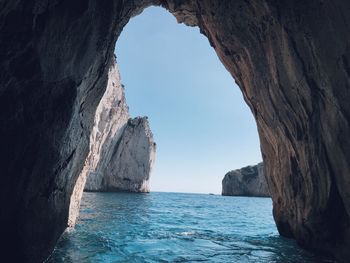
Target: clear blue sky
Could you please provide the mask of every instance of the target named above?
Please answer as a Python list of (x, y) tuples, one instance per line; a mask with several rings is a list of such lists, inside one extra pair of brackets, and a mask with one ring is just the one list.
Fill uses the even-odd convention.
[(126, 97), (132, 117), (148, 115), (157, 146), (157, 154), (155, 166), (151, 178), (151, 191), (191, 192), (210, 193), (221, 193), (221, 181), (226, 172), (261, 161), (260, 146), (255, 122), (252, 115), (232, 77), (220, 62), (213, 48), (211, 48), (207, 39), (199, 33), (199, 29), (188, 27), (182, 24), (177, 24), (176, 19), (164, 9), (157, 7), (147, 8), (141, 15), (133, 18), (124, 29), (116, 44), (116, 53), (122, 81), (125, 86)]

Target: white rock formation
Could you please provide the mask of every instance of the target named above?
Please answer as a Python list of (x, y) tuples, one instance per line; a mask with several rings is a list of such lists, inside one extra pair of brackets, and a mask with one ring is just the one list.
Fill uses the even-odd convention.
[(117, 191), (140, 192), (149, 192), (149, 177), (155, 158), (156, 145), (153, 140), (153, 136), (148, 123), (147, 117), (138, 117), (129, 120), (117, 142), (109, 150), (109, 155), (104, 162), (104, 166), (99, 166), (99, 169), (89, 174), (85, 187), (85, 191)]
[(129, 119), (128, 107), (125, 100), (124, 89), (120, 81), (120, 76), (115, 62), (109, 70), (107, 88), (97, 108), (95, 115), (94, 126), (90, 138), (90, 151), (82, 171), (74, 188), (71, 198), (68, 225), (73, 226), (78, 215), (80, 205), (80, 201), (85, 185), (87, 190), (92, 191), (114, 191), (149, 192), (149, 177), (155, 157), (155, 144), (153, 140), (153, 136), (146, 117), (142, 118)]

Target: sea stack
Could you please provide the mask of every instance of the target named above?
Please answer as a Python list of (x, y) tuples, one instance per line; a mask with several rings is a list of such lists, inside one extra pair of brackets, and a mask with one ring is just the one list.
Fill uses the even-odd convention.
[(90, 139), (90, 151), (83, 170), (83, 177), (86, 177), (85, 191), (115, 191), (138, 192), (149, 192), (149, 183), (150, 173), (154, 162), (156, 149), (152, 134), (147, 117), (142, 117), (130, 118), (129, 111), (124, 92), (124, 87), (121, 83), (120, 76), (115, 59), (109, 73), (109, 79), (106, 91), (96, 111), (93, 130)]
[(228, 172), (224, 177), (222, 181), (222, 195), (227, 196), (239, 196), (262, 197), (270, 197), (267, 183), (265, 178), (264, 171), (263, 162), (253, 166), (249, 166), (239, 169)]
[(150, 129), (147, 117), (136, 117), (138, 118), (129, 119), (122, 132), (114, 144), (110, 145), (103, 159), (103, 165), (99, 166), (97, 170), (91, 171), (90, 170), (85, 187), (84, 191), (115, 191), (138, 192), (149, 192), (149, 184), (150, 174), (155, 159), (156, 145), (153, 139), (152, 133)]

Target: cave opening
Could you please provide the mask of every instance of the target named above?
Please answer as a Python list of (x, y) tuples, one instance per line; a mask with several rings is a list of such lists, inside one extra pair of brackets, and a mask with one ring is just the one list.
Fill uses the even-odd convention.
[[(132, 231), (127, 249), (117, 250), (124, 255), (123, 260), (139, 259), (137, 255), (125, 255), (128, 249), (133, 249), (139, 253), (144, 249), (146, 254), (154, 253), (154, 248), (146, 248), (134, 239), (140, 239), (146, 243), (150, 241), (155, 243), (157, 249), (163, 245), (157, 240), (146, 238), (144, 233), (152, 232), (155, 236), (160, 234), (155, 223), (151, 224), (148, 220), (158, 222), (158, 218), (150, 213), (156, 209), (171, 227), (159, 227), (173, 239), (184, 238), (204, 241), (200, 236), (206, 231), (212, 231), (219, 235), (225, 235), (212, 226), (232, 224), (229, 212), (221, 219), (200, 219), (178, 223), (183, 218), (196, 218), (195, 212), (204, 213), (205, 209), (209, 209), (191, 195), (168, 195), (169, 203), (162, 201), (165, 208), (177, 213), (176, 222), (169, 218), (170, 213), (154, 204), (164, 197), (158, 192), (209, 193), (221, 194), (222, 190), (221, 182), (226, 172), (251, 164), (256, 164), (261, 161), (259, 142), (255, 121), (231, 75), (225, 69), (205, 37), (199, 34), (199, 29), (176, 24), (172, 15), (161, 7), (152, 7), (145, 10), (127, 24), (117, 42), (115, 52), (117, 65), (111, 73), (116, 75), (101, 101), (110, 102), (112, 106), (128, 108), (130, 116), (147, 115), (157, 146), (157, 154), (155, 168), (150, 179), (151, 183), (157, 179), (150, 191), (156, 193), (152, 196), (105, 193), (87, 193), (83, 196), (81, 212), (82, 223), (78, 226), (86, 231), (98, 231), (97, 236), (116, 243), (125, 242), (125, 230), (132, 221), (136, 231), (140, 231), (139, 221), (141, 222), (142, 234), (136, 234)], [(272, 204), (270, 200), (253, 198), (245, 200), (241, 198), (206, 200), (206, 196), (200, 194), (199, 199), (203, 199), (207, 204), (229, 210), (241, 212), (237, 219), (248, 228), (242, 231), (231, 232), (239, 240), (230, 240), (237, 243), (246, 238), (247, 244), (254, 242), (249, 235), (245, 236), (240, 232), (249, 233), (253, 236), (260, 233), (279, 236), (271, 215)], [(64, 233), (52, 258), (65, 254), (68, 259), (79, 258), (83, 255), (74, 249), (86, 237), (77, 233)], [(189, 253), (184, 248), (174, 247), (164, 247), (165, 255), (159, 255), (158, 259), (178, 259), (178, 255), (169, 253), (169, 249), (177, 249), (179, 253)], [(105, 252), (100, 256), (88, 255), (97, 260), (108, 261), (117, 256), (115, 252)], [(99, 206), (108, 207), (115, 215), (103, 220), (106, 209), (95, 209)], [(198, 256), (198, 250), (203, 250), (206, 246), (199, 245), (190, 252)], [(266, 260), (272, 261), (281, 255), (265, 254)], [(92, 226), (83, 222), (92, 218), (98, 222)], [(123, 100), (124, 95), (115, 88), (119, 85), (125, 94), (126, 104)], [(282, 239), (277, 239), (278, 244), (290, 244)], [(283, 251), (295, 259), (295, 252)], [(103, 114), (95, 118), (95, 124), (103, 118)], [(99, 176), (93, 171), (89, 171), (88, 176)], [(205, 240), (209, 243), (214, 242), (209, 235)], [(271, 239), (265, 244), (269, 246), (276, 241)], [(172, 210), (169, 206), (175, 204), (178, 210)], [(116, 101), (110, 98), (116, 95), (120, 97)], [(89, 192), (93, 188), (88, 178)], [(96, 109), (100, 115), (102, 110), (100, 106)], [(201, 225), (204, 229), (187, 224)], [(111, 117), (109, 110), (104, 116)], [(96, 136), (93, 129), (92, 142)], [(67, 247), (67, 240), (72, 243)], [(259, 218), (260, 224), (254, 221)], [(177, 232), (171, 233), (175, 227)], [(252, 261), (257, 256), (251, 256)], [(92, 209), (94, 213), (88, 212)]]
[[(349, 132), (349, 75), (350, 47), (347, 35), (350, 23), (350, 1), (339, 0), (318, 2), (227, 0), (218, 1), (198, 0), (77, 1), (73, 4), (69, 1), (19, 1), (3, 1), (0, 16), (0, 62), (2, 70), (0, 79), (2, 158), (2, 203), (1, 210), (2, 238), (7, 241), (2, 248), (4, 254), (19, 262), (41, 262), (47, 257), (66, 227), (70, 204), (79, 204), (79, 191), (72, 193), (75, 186), (83, 187), (84, 181), (79, 176), (89, 151), (89, 140), (93, 125), (95, 110), (105, 90), (117, 38), (130, 19), (151, 4), (164, 6), (181, 22), (191, 25), (197, 25), (210, 42), (223, 64), (235, 78), (255, 118), (259, 133), (261, 149), (273, 202), (273, 215), (280, 234), (294, 239), (305, 248), (328, 253), (345, 263), (350, 257), (349, 205), (350, 143), (347, 139)], [(70, 202), (71, 197), (78, 202)]]
[(151, 128), (157, 147), (156, 159), (150, 183), (152, 191), (163, 191), (213, 193), (217, 194), (221, 193), (221, 182), (224, 176), (228, 171), (261, 162), (261, 155), (258, 135), (255, 120), (244, 100), (240, 90), (232, 77), (219, 60), (214, 50), (210, 45), (207, 38), (200, 33), (198, 27), (190, 27), (183, 24), (178, 24), (174, 16), (161, 7), (149, 7), (141, 14), (133, 18), (124, 28), (116, 44), (115, 52), (121, 76), (121, 81), (125, 86), (126, 99), (131, 117), (148, 115)]

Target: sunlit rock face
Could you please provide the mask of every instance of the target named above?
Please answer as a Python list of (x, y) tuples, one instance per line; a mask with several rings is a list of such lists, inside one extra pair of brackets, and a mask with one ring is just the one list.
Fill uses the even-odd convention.
[(129, 119), (115, 143), (109, 146), (109, 151), (103, 158), (103, 165), (99, 166), (99, 168), (89, 173), (85, 187), (85, 191), (115, 191), (138, 192), (149, 192), (149, 183), (150, 175), (155, 158), (156, 145), (146, 117), (138, 117), (133, 119)]
[[(127, 106), (123, 87), (120, 80), (120, 75), (114, 57), (109, 68), (106, 90), (96, 110), (94, 120), (94, 125), (90, 137), (89, 153), (87, 157), (83, 168), (78, 178), (74, 188), (70, 203), (68, 225), (73, 227), (79, 212), (80, 201), (86, 180), (88, 174), (107, 165), (110, 160), (109, 156), (112, 148), (118, 141), (128, 121), (129, 115), (128, 106)], [(96, 179), (102, 180), (102, 177)]]
[(46, 257), (67, 225), (71, 195), (89, 152), (89, 140), (94, 121), (95, 111), (106, 88), (116, 40), (127, 21), (150, 4), (163, 5), (180, 20), (190, 25), (198, 25), (202, 33), (206, 35), (222, 62), (235, 78), (257, 122), (268, 185), (273, 202), (273, 213), (280, 234), (294, 238), (304, 247), (333, 254), (341, 261), (347, 262), (350, 257), (350, 175), (350, 92), (350, 15), (350, 0), (323, 1), (315, 0), (306, 1), (288, 0), (275, 1), (231, 0), (214, 1), (208, 0), (179, 0), (87, 1), (5, 0), (0, 3), (0, 97), (1, 177), (2, 183), (0, 217), (2, 238), (7, 241), (3, 246), (3, 257), (10, 256), (17, 262), (40, 262)]
[(90, 150), (81, 173), (76, 182), (71, 199), (69, 213), (68, 225), (73, 228), (79, 213), (80, 201), (82, 196), (83, 190), (90, 191), (116, 191), (139, 192), (149, 192), (149, 183), (150, 175), (155, 158), (156, 147), (147, 117), (130, 119), (124, 92), (124, 88), (120, 80), (120, 75), (115, 60), (113, 60), (108, 73), (107, 88), (96, 110), (94, 121), (94, 125), (90, 137)]
[(264, 173), (263, 162), (253, 166), (249, 166), (239, 169), (228, 172), (224, 177), (222, 181), (222, 195), (227, 196), (240, 196), (263, 197), (269, 197), (270, 195), (268, 190), (268, 186), (265, 177)]

